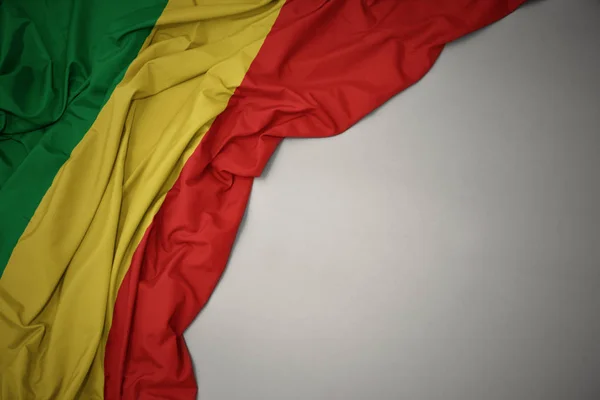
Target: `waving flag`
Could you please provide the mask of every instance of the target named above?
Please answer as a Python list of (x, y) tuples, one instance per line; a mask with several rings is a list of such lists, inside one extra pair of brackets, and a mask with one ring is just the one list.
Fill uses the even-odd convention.
[(504, 17), (525, 0), (64, 0), (0, 0), (0, 397), (4, 399), (195, 399), (198, 387), (182, 334), (210, 297), (224, 269), (252, 187), (277, 145), (286, 137), (323, 137), (339, 134), (394, 95), (418, 81), (431, 68), (445, 44)]

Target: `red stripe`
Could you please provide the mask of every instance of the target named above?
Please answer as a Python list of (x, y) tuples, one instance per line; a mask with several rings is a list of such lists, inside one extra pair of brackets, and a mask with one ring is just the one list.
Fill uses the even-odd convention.
[(397, 93), (419, 80), (430, 68), (446, 43), (504, 17), (525, 0), (379, 0), (288, 0), (244, 80), (231, 99), (226, 110), (216, 119), (208, 134), (190, 158), (136, 251), (130, 268), (119, 291), (105, 355), (106, 399), (195, 399), (197, 390), (193, 368), (182, 334), (208, 300), (224, 269), (246, 206), (254, 177), (259, 175), (278, 143), (285, 137), (324, 137), (340, 133)]

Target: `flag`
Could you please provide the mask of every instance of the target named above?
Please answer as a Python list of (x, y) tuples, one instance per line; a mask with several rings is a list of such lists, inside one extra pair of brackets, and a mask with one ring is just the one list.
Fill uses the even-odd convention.
[(430, 70), (445, 44), (496, 21), (515, 11), (524, 0), (137, 0), (40, 1), (5, 0), (0, 2), (0, 393), (1, 399), (196, 399), (198, 386), (182, 333), (208, 301), (226, 265), (255, 178), (259, 175), (278, 144), (286, 137), (326, 137), (341, 133), (396, 94), (418, 81)]

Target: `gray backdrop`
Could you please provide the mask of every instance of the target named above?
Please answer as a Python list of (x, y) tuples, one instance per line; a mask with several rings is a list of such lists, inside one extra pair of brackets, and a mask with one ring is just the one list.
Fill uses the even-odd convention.
[(225, 275), (210, 302), (186, 334), (195, 363), (202, 400), (334, 400), (338, 399), (413, 400), (600, 400), (600, 2), (596, 0), (539, 0), (496, 24), (447, 47), (434, 69), (421, 81), (338, 138), (314, 140), (288, 140), (280, 147), (264, 176), (256, 181), (246, 218)]

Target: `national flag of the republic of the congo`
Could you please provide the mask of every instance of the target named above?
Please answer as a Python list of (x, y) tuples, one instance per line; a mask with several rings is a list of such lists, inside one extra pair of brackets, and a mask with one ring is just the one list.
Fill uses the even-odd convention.
[(117, 400), (196, 399), (197, 387), (192, 363), (181, 334), (207, 302), (224, 269), (252, 187), (277, 145), (286, 137), (324, 137), (339, 134), (393, 96), (419, 80), (431, 68), (445, 44), (496, 21), (516, 10), (523, 0), (0, 0), (0, 399), (5, 400)]

